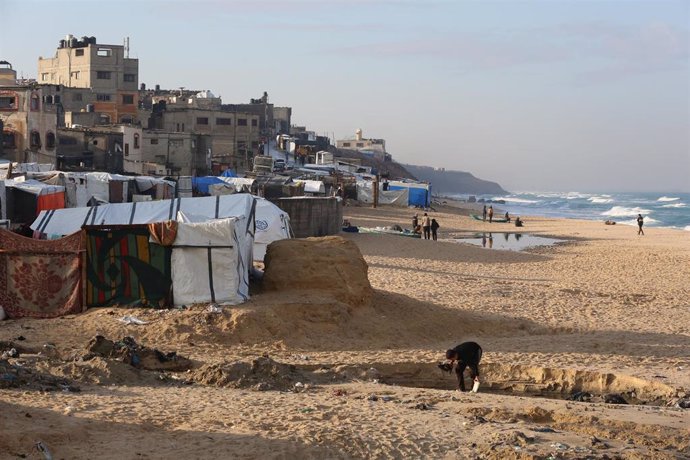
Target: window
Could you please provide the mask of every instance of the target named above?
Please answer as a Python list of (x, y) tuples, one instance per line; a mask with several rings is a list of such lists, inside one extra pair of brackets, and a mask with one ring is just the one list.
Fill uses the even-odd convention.
[(140, 138), (139, 134), (134, 133), (134, 141), (133, 148), (135, 149), (139, 149), (140, 142)]
[(196, 119), (196, 123), (199, 125), (208, 125), (208, 118), (206, 117), (197, 117)]
[(122, 116), (120, 122), (125, 124), (129, 124), (133, 123), (133, 118), (130, 116)]
[(54, 103), (56, 104), (60, 104), (61, 100), (61, 97), (59, 95), (55, 95), (54, 98)]
[(50, 74), (48, 73), (41, 73), (41, 81), (48, 81), (50, 78)]
[(68, 137), (59, 137), (59, 142), (58, 140), (59, 145), (75, 145), (77, 144), (77, 140), (76, 138)]
[(180, 125), (178, 122), (176, 125), (176, 132), (180, 132)]
[(40, 135), (40, 133), (36, 131), (32, 131), (30, 134), (30, 146), (33, 148), (40, 148), (41, 144)]
[(112, 49), (106, 48), (98, 48), (97, 52), (97, 56), (104, 57), (110, 57), (112, 54)]
[(129, 144), (127, 143), (125, 143), (124, 156), (129, 156)]
[(75, 56), (83, 56), (84, 54), (84, 49), (76, 49), (75, 52)]
[(78, 102), (82, 101), (83, 97), (81, 93), (73, 93), (72, 98), (72, 99), (74, 102)]
[(343, 147), (350, 147), (351, 145), (351, 143), (349, 142), (344, 142), (343, 145)]
[(0, 109), (16, 109), (16, 97), (14, 96), (0, 96)]
[(3, 148), (7, 148), (11, 149), (16, 148), (16, 142), (15, 133), (11, 132), (3, 132), (2, 135), (2, 142)]
[(126, 105), (130, 105), (134, 104), (134, 96), (132, 95), (122, 95), (122, 104)]
[(150, 138), (150, 144), (153, 145), (157, 145), (159, 142), (159, 140), (157, 139), (152, 138), (151, 140)]
[(45, 95), (47, 96), (43, 96), (43, 102), (46, 104), (53, 104), (53, 96), (51, 95)]
[(216, 120), (216, 124), (219, 125), (231, 125), (232, 119), (230, 118), (217, 118)]
[(364, 143), (362, 143), (358, 142), (357, 144), (356, 142), (356, 147), (364, 147)]
[(100, 101), (110, 101), (111, 99), (111, 95), (109, 94), (97, 94), (97, 100)]
[(55, 146), (55, 134), (51, 132), (46, 133), (46, 148), (49, 149), (53, 149)]
[(237, 121), (237, 126), (247, 126), (247, 119), (245, 118), (238, 118)]
[(80, 71), (73, 71), (70, 73), (70, 77), (75, 80), (77, 80), (79, 79)]
[(134, 74), (124, 74), (123, 78), (124, 82), (135, 82), (136, 80), (136, 75)]
[(104, 124), (109, 124), (111, 121), (111, 119), (109, 115), (105, 114), (101, 114), (99, 118), (99, 123)]
[(33, 111), (40, 110), (40, 99), (37, 94), (33, 94), (31, 95), (30, 104), (30, 109)]
[(97, 79), (105, 79), (110, 80), (111, 78), (111, 72), (109, 71), (97, 71)]
[(258, 120), (256, 119), (252, 119), (251, 121), (251, 125), (254, 127), (258, 126)]

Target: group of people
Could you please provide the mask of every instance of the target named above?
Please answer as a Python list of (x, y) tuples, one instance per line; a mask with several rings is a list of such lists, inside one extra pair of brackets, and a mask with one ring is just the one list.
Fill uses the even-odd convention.
[(437, 233), (440, 226), (435, 218), (430, 218), (425, 211), (420, 222), (418, 214), (415, 214), (412, 219), (412, 227), (414, 233), (423, 234), (424, 239), (433, 239), (435, 242), (437, 239)]

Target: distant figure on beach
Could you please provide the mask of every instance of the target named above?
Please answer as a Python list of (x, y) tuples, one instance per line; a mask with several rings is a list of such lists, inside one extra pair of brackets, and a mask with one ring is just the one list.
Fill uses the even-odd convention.
[(440, 226), (436, 220), (435, 218), (433, 219), (431, 219), (431, 227), (432, 239), (435, 241), (437, 241), (437, 233), (438, 229)]
[(523, 222), (520, 218), (519, 215), (515, 220), (515, 226), (517, 227), (521, 227), (523, 226)]
[(644, 235), (643, 227), (644, 219), (642, 215), (640, 214), (639, 213), (637, 218), (638, 230), (638, 235)]
[(492, 233), (489, 233), (488, 241), (488, 245), (490, 249), (493, 247), (493, 238)]
[(483, 207), (483, 221), (486, 221), (487, 213), (487, 208), (485, 204)]
[[(467, 366), (470, 368), (470, 375), (474, 382), (472, 390), (475, 393), (479, 387), (479, 365), (483, 352), (481, 346), (474, 342), (464, 342), (452, 349), (446, 350), (446, 359), (450, 361), (449, 368), (454, 368), (458, 381), (460, 391), (466, 391), (464, 379), (464, 372)], [(443, 365), (439, 365), (443, 369), (448, 369)]]
[(424, 239), (428, 239), (427, 240), (431, 238), (431, 220), (427, 213), (424, 213), (421, 224), (423, 229)]
[(487, 238), (486, 240), (486, 234), (482, 234), (482, 247), (486, 247)]
[(490, 205), (488, 211), (489, 222), (492, 223), (493, 214), (494, 214), (493, 208), (492, 205)]
[(506, 212), (505, 215), (506, 222), (508, 222), (508, 224), (511, 220), (510, 215), (509, 217), (509, 212)]
[(412, 219), (412, 226), (413, 230), (416, 229), (419, 224), (418, 215), (419, 214), (414, 214), (413, 218)]

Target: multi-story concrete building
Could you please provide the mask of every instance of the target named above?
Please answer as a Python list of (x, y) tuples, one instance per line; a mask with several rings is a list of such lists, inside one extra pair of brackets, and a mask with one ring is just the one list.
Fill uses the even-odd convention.
[[(84, 37), (80, 40), (69, 35), (59, 44), (54, 58), (38, 58), (38, 83), (43, 84), (55, 84), (73, 88), (87, 89), (92, 91), (74, 92), (72, 103), (80, 108), (89, 106), (87, 111), (99, 112), (99, 121), (106, 123), (131, 123), (136, 121), (138, 101), (138, 59), (128, 58), (128, 46), (99, 44), (95, 37)], [(87, 100), (79, 99), (79, 95), (92, 93), (94, 97), (89, 96)]]
[(59, 154), (57, 158), (57, 165), (59, 169), (90, 169), (103, 170), (115, 173), (123, 173), (125, 160), (131, 156), (135, 158), (141, 155), (142, 145), (142, 129), (136, 126), (120, 125), (109, 126), (58, 128), (58, 142)]
[(0, 88), (0, 130), (2, 134), (2, 142), (0, 146), (0, 157), (11, 161), (28, 162), (55, 163), (55, 157), (57, 129), (59, 122), (59, 106), (61, 95), (59, 86), (44, 86), (33, 83), (20, 86), (16, 84), (16, 73), (8, 62), (4, 61), (0, 63), (0, 80), (3, 84)]
[(363, 138), (363, 133), (361, 129), (356, 129), (354, 139), (336, 140), (336, 148), (343, 149), (356, 150), (362, 153), (368, 154), (385, 161), (390, 159), (390, 155), (386, 153), (385, 139), (372, 139)]
[[(143, 135), (141, 149), (133, 151), (124, 159), (124, 168), (126, 172), (142, 174), (160, 174), (161, 170), (157, 169), (152, 165), (161, 165), (163, 174), (170, 176), (177, 175), (198, 176), (210, 174), (211, 165), (211, 136), (206, 134), (199, 134), (187, 132), (174, 132), (155, 130), (144, 130)], [(156, 169), (153, 173), (152, 168)]]

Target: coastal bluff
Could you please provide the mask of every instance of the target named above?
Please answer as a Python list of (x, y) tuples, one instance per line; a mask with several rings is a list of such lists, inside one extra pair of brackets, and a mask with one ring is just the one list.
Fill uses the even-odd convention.
[(419, 180), (430, 182), (433, 186), (434, 193), (490, 194), (506, 194), (507, 192), (498, 183), (480, 179), (467, 172), (448, 170), (424, 166), (420, 166), (405, 164), (403, 167)]

